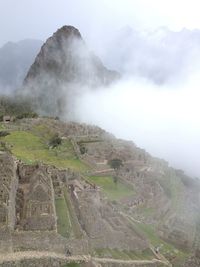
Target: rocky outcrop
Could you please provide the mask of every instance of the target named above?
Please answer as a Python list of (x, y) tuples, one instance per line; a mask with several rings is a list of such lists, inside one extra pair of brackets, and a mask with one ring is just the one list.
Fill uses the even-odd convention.
[(67, 104), (68, 112), (70, 109), (69, 105), (75, 95), (80, 94), (83, 88), (96, 88), (100, 86), (104, 86), (109, 84), (119, 76), (116, 72), (106, 69), (103, 65), (99, 58), (89, 51), (83, 40), (79, 31), (75, 28), (71, 26), (64, 26), (51, 36), (42, 47), (27, 75), (24, 82), (24, 87), (22, 91), (25, 95), (32, 98), (36, 109), (43, 114), (50, 114), (56, 116), (61, 116)]

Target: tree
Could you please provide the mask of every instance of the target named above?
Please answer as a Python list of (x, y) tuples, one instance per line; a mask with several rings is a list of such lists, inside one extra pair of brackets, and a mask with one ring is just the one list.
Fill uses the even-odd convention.
[(4, 137), (8, 135), (10, 135), (10, 133), (6, 131), (0, 131), (0, 137)]
[(110, 166), (110, 167), (114, 169), (115, 173), (115, 175), (113, 177), (113, 181), (116, 185), (118, 182), (118, 173), (120, 169), (123, 165), (123, 163), (121, 159), (115, 158), (110, 160), (109, 159), (108, 163)]
[(62, 141), (62, 139), (58, 136), (60, 135), (56, 134), (49, 140), (49, 146), (52, 148), (54, 148), (60, 145), (61, 145)]
[(116, 171), (120, 169), (123, 165), (123, 163), (121, 159), (115, 158), (110, 160), (109, 159), (108, 163), (110, 166), (112, 168)]

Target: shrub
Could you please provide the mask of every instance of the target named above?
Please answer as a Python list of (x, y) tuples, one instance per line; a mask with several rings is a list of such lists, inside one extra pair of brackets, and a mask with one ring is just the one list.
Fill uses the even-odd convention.
[(82, 144), (80, 146), (80, 151), (82, 155), (86, 153), (87, 151), (86, 147)]
[(5, 151), (11, 153), (11, 151), (9, 147), (7, 146), (5, 142), (1, 141), (0, 144), (0, 151)]
[(108, 163), (112, 169), (113, 168), (115, 170), (119, 170), (121, 166), (122, 168), (123, 164), (123, 163), (121, 159), (115, 158), (110, 160), (109, 159)]
[(59, 136), (58, 134), (54, 135), (49, 141), (49, 147), (54, 148), (60, 145), (61, 145), (62, 141), (62, 140)]
[(24, 112), (26, 113), (22, 113), (16, 116), (17, 119), (30, 118), (37, 118), (38, 116), (38, 114), (34, 112)]
[(0, 131), (0, 137), (4, 137), (10, 134), (9, 132), (5, 131)]

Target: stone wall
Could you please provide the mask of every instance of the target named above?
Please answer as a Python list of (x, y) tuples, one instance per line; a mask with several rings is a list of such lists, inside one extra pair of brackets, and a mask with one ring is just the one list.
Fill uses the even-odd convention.
[[(52, 180), (47, 166), (41, 165), (30, 166), (26, 165), (22, 165), (18, 168), (19, 178), (19, 186), (17, 202), (17, 207), (22, 209), (18, 213), (18, 229), (29, 230), (54, 230), (57, 228), (56, 221), (56, 215), (54, 199), (54, 190)], [(20, 198), (20, 192), (23, 197)]]
[[(25, 259), (20, 261), (14, 262), (7, 262), (0, 264), (0, 267), (28, 267), (26, 266), (35, 267), (66, 267), (68, 266), (66, 262), (64, 260), (60, 260), (53, 258), (43, 258), (39, 259)], [(80, 265), (78, 266), (83, 267), (162, 267), (166, 266), (166, 265), (159, 263), (148, 263), (144, 264), (140, 263), (128, 263), (130, 264), (122, 263), (111, 263), (101, 264), (94, 262), (90, 262), (86, 263), (79, 263)], [(197, 265), (193, 265), (189, 267), (199, 267)]]
[(1, 228), (0, 231), (0, 253), (3, 253), (12, 252), (12, 238), (10, 230), (6, 228)]
[(33, 267), (59, 267), (66, 266), (64, 260), (60, 260), (52, 258), (42, 258), (40, 259), (25, 259), (18, 261), (13, 261), (5, 262), (0, 264), (0, 267), (28, 267), (26, 266)]
[(51, 251), (53, 252), (65, 254), (67, 249), (69, 249), (72, 254), (80, 255), (84, 254), (88, 254), (88, 243), (86, 239), (78, 239), (80, 240), (72, 239), (67, 239), (52, 231), (28, 231), (26, 232), (23, 231), (19, 232), (14, 232), (12, 236), (13, 246), (13, 250), (16, 251), (37, 250), (35, 251)]
[(113, 207), (111, 206), (101, 198), (99, 191), (95, 190), (91, 190), (89, 191), (83, 191), (78, 194), (78, 200), (80, 208), (80, 215), (83, 227), (89, 238), (91, 246), (94, 248), (109, 248), (113, 249), (115, 248), (125, 250), (143, 250), (147, 248), (147, 243), (145, 239), (141, 238), (138, 234), (134, 232), (129, 222), (117, 212), (113, 210)]
[(16, 217), (15, 213), (15, 201), (18, 184), (18, 180), (16, 176), (16, 166), (14, 160), (10, 154), (8, 153), (0, 152), (0, 207), (1, 213), (0, 228), (6, 226), (11, 229), (14, 229)]

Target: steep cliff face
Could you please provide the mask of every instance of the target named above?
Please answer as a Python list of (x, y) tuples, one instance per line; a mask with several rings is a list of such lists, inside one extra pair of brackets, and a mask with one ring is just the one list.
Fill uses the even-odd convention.
[(55, 32), (46, 42), (42, 47), (39, 53), (25, 78), (23, 92), (25, 95), (33, 98), (33, 103), (40, 112), (44, 114), (61, 115), (65, 106), (71, 102), (74, 95), (80, 94), (84, 87), (91, 88), (96, 88), (100, 86), (104, 86), (109, 84), (119, 76), (116, 72), (108, 70), (105, 68), (99, 58), (89, 51), (83, 40), (79, 31), (75, 28), (71, 26), (65, 26)]

